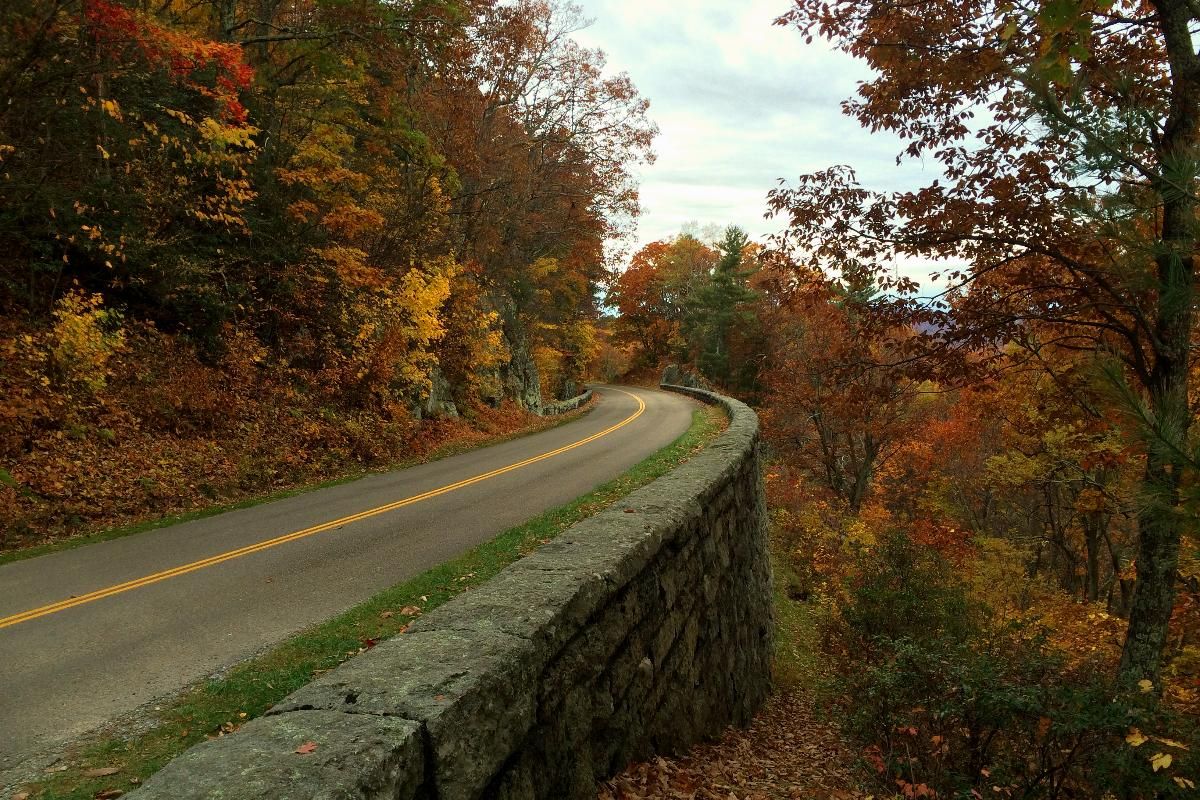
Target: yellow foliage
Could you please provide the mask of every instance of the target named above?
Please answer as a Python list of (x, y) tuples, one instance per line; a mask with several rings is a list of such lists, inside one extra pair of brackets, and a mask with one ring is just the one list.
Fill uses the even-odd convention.
[(450, 299), (443, 309), (443, 318), (448, 333), (439, 344), (438, 350), (440, 365), (445, 373), (460, 387), (465, 397), (474, 400), (499, 397), (502, 390), (499, 379), (499, 367), (508, 360), (510, 355), (503, 336), (499, 313), (489, 311), (480, 288), (472, 276), (464, 272), (453, 279)]
[(586, 377), (589, 365), (600, 351), (600, 344), (594, 323), (587, 319), (582, 319), (564, 326), (563, 336), (570, 361), (570, 368), (574, 377), (579, 378)]
[(533, 347), (532, 355), (537, 367), (543, 397), (552, 398), (563, 376), (563, 353), (559, 350), (545, 344), (539, 344)]
[(846, 543), (869, 549), (879, 544), (875, 533), (867, 522), (860, 517), (852, 517), (846, 526), (844, 539)]
[(544, 257), (536, 260), (528, 269), (528, 278), (532, 284), (540, 286), (545, 284), (548, 278), (558, 272), (562, 266), (560, 261), (555, 258)]
[(384, 223), (383, 217), (376, 212), (353, 204), (348, 204), (334, 208), (323, 216), (322, 223), (327, 229), (333, 233), (349, 237), (356, 236), (381, 227)]
[(252, 137), (258, 133), (259, 129), (245, 125), (227, 125), (219, 122), (210, 117), (204, 117), (197, 126), (203, 140), (214, 150), (223, 153), (227, 148), (232, 147), (252, 149), (256, 146)]
[(1102, 605), (1081, 603), (1044, 580), (1030, 577), (1025, 567), (1031, 560), (1028, 553), (1007, 540), (979, 536), (975, 541), (978, 557), (972, 564), (971, 579), (973, 592), (1003, 619), (1035, 622), (1046, 630), (1050, 643), (1066, 657), (1068, 664), (1075, 666), (1096, 662), (1115, 664), (1119, 656), (1126, 624), (1121, 618), (1108, 614)]
[(116, 311), (103, 309), (103, 298), (100, 294), (87, 295), (77, 290), (68, 293), (56, 303), (49, 356), (52, 375), (62, 388), (80, 388), (91, 394), (103, 389), (109, 376), (108, 363), (111, 356), (125, 346), (125, 336), (120, 327), (121, 316)]
[(410, 270), (398, 280), (390, 282), (377, 291), (366, 293), (354, 304), (353, 312), (358, 324), (351, 361), (352, 377), (362, 392), (384, 394), (389, 390), (410, 395), (426, 394), (431, 388), (431, 371), (438, 361), (430, 348), (446, 334), (440, 310), (450, 295), (450, 283), (459, 267), (448, 257)]
[[(157, 147), (157, 156), (151, 154), (150, 139), (134, 138), (128, 141), (133, 149), (148, 148), (125, 165), (126, 171), (141, 176), (147, 183), (147, 195), (154, 198), (156, 205), (181, 205), (196, 219), (244, 232), (248, 229), (243, 215), (246, 205), (257, 197), (248, 174), (248, 168), (256, 156), (257, 145), (253, 138), (260, 130), (246, 124), (226, 124), (207, 116), (198, 120), (177, 109), (163, 108), (162, 112), (195, 132), (195, 138), (172, 136), (160, 132), (158, 126), (149, 120), (141, 120), (142, 127), (152, 136)], [(171, 168), (167, 173), (154, 168), (169, 159)], [(113, 109), (104, 109), (109, 113), (124, 113), (114, 105)], [(181, 163), (189, 168), (181, 171)], [(125, 116), (138, 116), (131, 112)]]
[(333, 267), (339, 278), (349, 286), (355, 288), (378, 287), (384, 284), (384, 277), (379, 270), (367, 264), (367, 254), (361, 249), (339, 245), (327, 245), (316, 250), (321, 259)]

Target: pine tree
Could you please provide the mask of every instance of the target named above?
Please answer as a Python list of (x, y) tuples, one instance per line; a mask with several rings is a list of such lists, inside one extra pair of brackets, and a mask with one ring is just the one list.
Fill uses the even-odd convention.
[(737, 324), (750, 322), (753, 318), (745, 307), (756, 295), (747, 287), (747, 279), (754, 271), (743, 269), (744, 254), (749, 241), (748, 233), (736, 226), (729, 226), (717, 246), (720, 257), (709, 277), (689, 299), (684, 331), (701, 372), (716, 383), (728, 386), (733, 371), (730, 361), (730, 335)]

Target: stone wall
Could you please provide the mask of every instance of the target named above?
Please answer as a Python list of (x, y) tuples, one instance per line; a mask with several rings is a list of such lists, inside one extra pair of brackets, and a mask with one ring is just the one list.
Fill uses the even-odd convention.
[[(698, 390), (678, 389), (696, 398), (725, 406), (731, 425), (712, 445), (676, 470), (570, 530), (486, 583), (422, 617), (409, 631), (323, 675), (235, 733), (191, 748), (131, 795), (139, 800), (203, 798), (389, 798), (396, 800), (595, 798), (597, 781), (621, 771), (630, 761), (685, 748), (734, 724), (746, 724), (768, 692), (772, 631), (770, 581), (756, 416), (746, 405)], [(316, 745), (307, 755), (295, 751), (308, 741)]]
[(592, 389), (587, 389), (585, 392), (569, 399), (555, 402), (544, 405), (541, 412), (542, 416), (554, 416), (564, 414), (579, 408), (584, 405), (592, 399), (593, 393)]

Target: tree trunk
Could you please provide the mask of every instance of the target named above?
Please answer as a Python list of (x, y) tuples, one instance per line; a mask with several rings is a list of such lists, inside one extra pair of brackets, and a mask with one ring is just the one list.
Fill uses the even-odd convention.
[(1184, 166), (1194, 159), (1200, 125), (1200, 65), (1190, 31), (1192, 12), (1187, 0), (1152, 0), (1170, 65), (1171, 85), (1170, 110), (1156, 148), (1156, 159), (1162, 173), (1155, 188), (1162, 204), (1161, 243), (1155, 258), (1158, 288), (1153, 336), (1154, 360), (1147, 387), (1153, 419), (1142, 489), (1148, 504), (1139, 512), (1136, 575), (1128, 630), (1119, 671), (1119, 681), (1128, 687), (1146, 678), (1159, 687), (1162, 661), (1175, 594), (1175, 581), (1183, 522), (1179, 507), (1179, 488), (1186, 461), (1183, 451), (1192, 419), (1188, 403), (1190, 342), (1193, 315), (1196, 236), (1196, 171)]
[[(1162, 661), (1175, 595), (1174, 579), (1177, 571), (1181, 531), (1178, 518), (1168, 509), (1156, 506), (1140, 511), (1138, 520), (1139, 530), (1136, 565), (1136, 577), (1129, 615), (1129, 622), (1119, 670), (1119, 680), (1123, 685), (1131, 686), (1145, 679), (1159, 686)], [(1161, 492), (1165, 488), (1177, 499), (1176, 480), (1158, 457), (1150, 455), (1144, 482), (1152, 491)]]
[(1082, 521), (1085, 537), (1086, 556), (1085, 567), (1084, 599), (1089, 602), (1094, 602), (1098, 600), (1100, 595), (1100, 564), (1102, 535), (1104, 523), (1102, 515), (1098, 514), (1087, 514)]
[(217, 6), (220, 30), (218, 37), (221, 41), (232, 41), (234, 38), (233, 33), (234, 29), (237, 24), (237, 7), (236, 0), (218, 0)]
[[(1113, 543), (1111, 534), (1106, 530), (1104, 535), (1105, 543), (1109, 556), (1111, 575), (1108, 591), (1108, 602), (1107, 609), (1110, 614), (1126, 617), (1129, 611), (1133, 581), (1120, 577), (1123, 569), (1121, 554)], [(1119, 589), (1120, 595), (1119, 600), (1114, 600), (1114, 589)]]

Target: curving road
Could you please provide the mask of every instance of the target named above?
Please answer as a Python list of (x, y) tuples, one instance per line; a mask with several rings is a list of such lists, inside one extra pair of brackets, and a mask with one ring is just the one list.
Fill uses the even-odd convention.
[(0, 775), (116, 717), (245, 658), (307, 626), (322, 621), (505, 530), (590, 491), (674, 440), (689, 427), (694, 403), (680, 396), (644, 389), (600, 387), (595, 408), (579, 420), (539, 434), (419, 466), (204, 519), (0, 566)]

